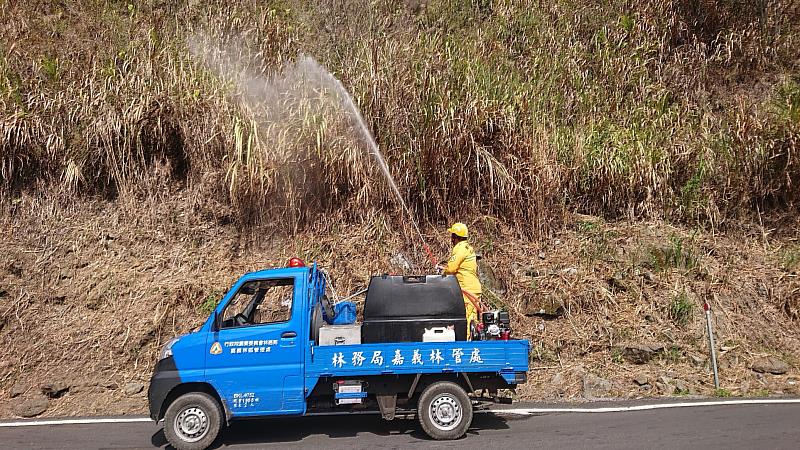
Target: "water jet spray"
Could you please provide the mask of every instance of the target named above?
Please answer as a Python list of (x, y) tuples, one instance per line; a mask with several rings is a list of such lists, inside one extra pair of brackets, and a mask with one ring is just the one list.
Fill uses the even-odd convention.
[[(353, 121), (357, 130), (361, 135), (405, 214), (407, 215), (428, 259), (434, 268), (437, 264), (436, 260), (409, 208), (403, 198), (390, 172), (387, 164), (380, 150), (350, 94), (338, 79), (311, 57), (299, 55), (295, 63), (284, 68), (281, 73), (270, 79), (258, 73), (250, 72), (236, 56), (241, 51), (219, 49), (208, 43), (207, 37), (200, 35), (191, 37), (189, 46), (193, 55), (202, 58), (208, 66), (222, 77), (234, 80), (243, 94), (246, 104), (263, 115), (262, 119), (274, 120), (280, 119), (282, 111), (278, 108), (271, 108), (272, 104), (280, 102), (287, 92), (295, 90), (302, 85), (312, 88), (315, 93), (320, 93), (316, 88), (320, 87), (334, 92), (345, 111)], [(306, 94), (302, 90), (299, 94)]]
[[(350, 116), (355, 122), (359, 131), (376, 161), (389, 185), (400, 204), (404, 212), (408, 217), (420, 241), (430, 263), (434, 269), (438, 263), (420, 230), (410, 210), (404, 200), (390, 172), (387, 164), (361, 114), (348, 91), (344, 87), (341, 82), (321, 66), (319, 66), (322, 75), (335, 90), (341, 98), (343, 106)], [(318, 64), (312, 58), (304, 57), (313, 63)]]

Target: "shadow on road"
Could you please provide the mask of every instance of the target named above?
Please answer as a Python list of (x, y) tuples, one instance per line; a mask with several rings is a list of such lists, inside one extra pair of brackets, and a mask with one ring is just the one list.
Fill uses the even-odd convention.
[[(224, 431), (211, 448), (218, 448), (225, 446), (247, 444), (298, 443), (312, 436), (326, 436), (331, 439), (340, 439), (353, 438), (358, 435), (391, 436), (406, 436), (414, 440), (428, 440), (416, 419), (396, 419), (388, 422), (375, 415), (357, 415), (350, 416), (303, 417), (243, 420), (234, 422)], [(486, 430), (504, 430), (509, 428), (505, 418), (491, 414), (476, 414), (466, 435), (479, 435)], [(162, 428), (151, 437), (151, 442), (154, 447), (172, 448), (167, 442)]]

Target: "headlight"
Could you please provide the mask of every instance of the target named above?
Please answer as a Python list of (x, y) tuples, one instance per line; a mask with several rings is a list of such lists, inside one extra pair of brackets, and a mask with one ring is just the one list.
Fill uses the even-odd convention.
[(179, 339), (179, 337), (175, 337), (168, 341), (165, 345), (160, 353), (159, 360), (165, 359), (165, 358), (173, 356), (172, 347)]

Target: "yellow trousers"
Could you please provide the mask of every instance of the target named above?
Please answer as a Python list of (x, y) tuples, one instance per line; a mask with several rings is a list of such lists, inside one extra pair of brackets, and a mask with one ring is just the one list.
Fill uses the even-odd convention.
[[(475, 323), (476, 324), (478, 323), (478, 319), (477, 310), (470, 299), (465, 295), (463, 297), (465, 305), (466, 312), (467, 326), (467, 340), (471, 340), (471, 324)], [(474, 297), (479, 300), (480, 298), (480, 294), (473, 294)]]

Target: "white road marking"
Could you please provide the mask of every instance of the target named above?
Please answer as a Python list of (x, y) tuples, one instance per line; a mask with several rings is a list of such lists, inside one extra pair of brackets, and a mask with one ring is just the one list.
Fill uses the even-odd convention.
[(0, 422), (0, 427), (16, 427), (31, 426), (54, 425), (92, 424), (103, 423), (123, 423), (146, 422), (153, 422), (149, 417), (132, 417), (126, 418), (118, 417), (116, 418), (93, 418), (71, 419), (38, 419), (9, 422)]
[[(475, 412), (482, 413), (487, 413), (521, 415), (527, 415), (549, 413), (602, 413), (625, 412), (675, 408), (732, 405), (756, 405), (779, 404), (800, 404), (800, 399), (744, 399), (742, 400), (712, 401), (652, 404), (629, 406), (590, 408), (517, 408), (483, 410)], [(0, 422), (0, 428), (5, 427), (64, 425), (110, 423), (122, 423), (153, 422), (149, 417), (116, 417), (114, 418), (91, 418), (69, 419), (36, 419), (7, 422)]]
[(795, 404), (800, 403), (800, 399), (744, 399), (740, 400), (714, 401), (651, 404), (628, 406), (589, 408), (523, 408), (493, 409), (483, 411), (498, 414), (529, 415), (547, 413), (601, 413), (626, 412), (650, 410), (674, 408), (714, 406), (733, 405), (755, 405), (778, 404)]

